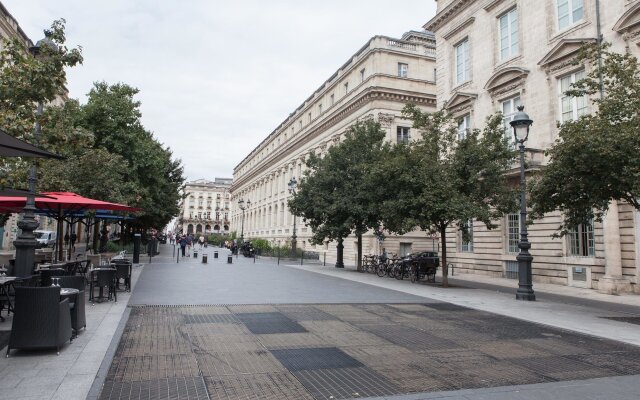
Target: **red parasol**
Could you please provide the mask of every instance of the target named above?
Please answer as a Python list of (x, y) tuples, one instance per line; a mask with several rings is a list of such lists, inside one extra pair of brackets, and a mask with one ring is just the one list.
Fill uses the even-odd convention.
[[(140, 208), (132, 207), (122, 204), (109, 202), (87, 198), (72, 192), (43, 192), (42, 195), (47, 197), (36, 196), (35, 201), (36, 209), (54, 211), (62, 210), (69, 211), (92, 210), (103, 210), (133, 212), (140, 211)], [(26, 197), (0, 196), (0, 210), (7, 212), (21, 212), (26, 204)]]

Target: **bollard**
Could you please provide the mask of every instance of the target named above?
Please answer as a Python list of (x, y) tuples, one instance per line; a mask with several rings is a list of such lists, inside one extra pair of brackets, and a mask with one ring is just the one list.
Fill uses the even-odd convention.
[(198, 253), (195, 249), (193, 253), (194, 257), (194, 258), (198, 258)]
[(205, 253), (203, 253), (202, 258), (202, 262), (203, 264), (207, 264), (208, 255)]
[(214, 259), (217, 259), (218, 257), (218, 251), (214, 251)]
[(232, 255), (228, 255), (227, 259), (227, 263), (230, 264), (232, 264), (233, 260), (233, 256)]

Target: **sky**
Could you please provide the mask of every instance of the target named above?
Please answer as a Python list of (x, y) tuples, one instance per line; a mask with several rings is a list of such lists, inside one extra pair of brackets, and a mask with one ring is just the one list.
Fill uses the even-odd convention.
[(141, 89), (137, 99), (141, 101), (142, 121), (158, 141), (171, 148), (175, 158), (182, 159), (187, 180), (232, 177), (234, 167), (245, 157), (292, 112), (374, 35), (384, 35), (399, 38), (405, 31), (418, 30), (435, 14), (435, 0), (405, 0), (398, 2), (383, 0), (228, 0), (0, 0), (15, 18), (28, 36), (35, 42), (43, 37), (43, 29), (48, 28), (54, 19), (66, 19), (67, 48), (82, 46), (84, 64), (68, 70), (68, 85), (70, 96), (84, 102), (93, 82), (124, 83)]

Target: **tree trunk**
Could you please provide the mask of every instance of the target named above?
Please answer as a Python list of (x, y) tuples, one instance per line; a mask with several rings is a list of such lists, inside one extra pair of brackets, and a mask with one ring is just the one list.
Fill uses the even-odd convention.
[(446, 236), (446, 226), (440, 228), (441, 243), (442, 251), (441, 259), (442, 269), (442, 273), (443, 277), (442, 286), (446, 288), (448, 285), (448, 268), (447, 259)]
[(338, 238), (337, 253), (337, 257), (335, 267), (338, 268), (344, 268), (343, 255), (343, 251), (344, 247), (342, 238)]
[(358, 272), (362, 272), (362, 233), (358, 233), (356, 234), (357, 238), (357, 270)]

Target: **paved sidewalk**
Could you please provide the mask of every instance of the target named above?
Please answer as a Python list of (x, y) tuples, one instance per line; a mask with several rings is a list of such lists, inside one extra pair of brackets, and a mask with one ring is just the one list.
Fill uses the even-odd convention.
[[(9, 358), (5, 358), (6, 348), (0, 350), (0, 399), (21, 400), (61, 399), (59, 400), (85, 399), (92, 385), (107, 351), (111, 344), (115, 332), (126, 309), (131, 293), (118, 292), (118, 302), (109, 302), (97, 303), (93, 307), (87, 299), (86, 311), (87, 325), (72, 342), (65, 345), (57, 356), (55, 350), (47, 351), (29, 352), (13, 350)], [(142, 265), (134, 266), (132, 276), (132, 291), (143, 269)], [(11, 316), (5, 322), (0, 324), (0, 330), (10, 330)]]

